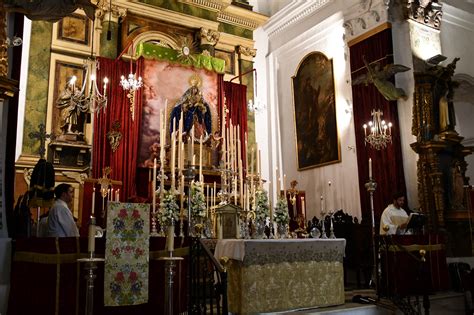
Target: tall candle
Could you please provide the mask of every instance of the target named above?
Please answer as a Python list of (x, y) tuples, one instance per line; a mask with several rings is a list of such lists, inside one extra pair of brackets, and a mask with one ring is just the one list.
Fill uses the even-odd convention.
[(372, 179), (372, 160), (373, 159), (369, 158), (369, 178)]
[[(273, 228), (273, 212), (272, 199), (269, 199), (270, 203), (269, 205), (270, 211), (270, 217), (271, 223), (270, 228)], [(268, 185), (269, 183), (269, 191), (273, 190), (272, 189), (272, 184), (269, 180)]]
[(277, 184), (276, 186), (277, 190), (276, 192), (277, 200), (280, 196), (280, 180), (278, 168), (277, 166), (276, 171), (276, 182)]
[(181, 111), (178, 130), (178, 161), (177, 165), (178, 171), (182, 170), (182, 166), (181, 162), (183, 153), (182, 148), (182, 137), (183, 119), (183, 111)]
[(185, 179), (183, 174), (181, 174), (181, 178), (180, 193), (180, 217), (183, 218), (184, 216), (184, 197), (183, 199), (184, 191), (184, 187)]
[[(215, 181), (214, 183), (214, 194), (215, 194), (217, 194), (216, 183)], [(215, 206), (216, 202), (216, 196), (214, 195), (213, 200), (214, 198), (214, 204), (215, 202), (214, 206)]]
[(91, 253), (95, 251), (95, 234), (96, 230), (95, 223), (95, 219), (92, 215), (90, 218), (90, 221), (88, 229), (88, 252)]
[[(195, 156), (194, 155), (194, 127), (192, 127), (191, 130), (191, 157)], [(195, 165), (194, 160), (192, 164), (193, 165)]]
[[(95, 187), (93, 187), (92, 200), (92, 208), (91, 213), (94, 214), (95, 214)], [(96, 183), (92, 184), (95, 185), (95, 184)]]
[(320, 209), (321, 214), (324, 214), (325, 213), (324, 208), (324, 198), (321, 194), (320, 201), (320, 205), (321, 211)]
[(260, 177), (261, 169), (261, 153), (260, 149), (258, 149), (257, 162), (257, 173)]
[(120, 189), (117, 189), (116, 192), (116, 202), (119, 202), (120, 200)]
[(114, 194), (114, 189), (112, 186), (110, 196), (110, 201), (114, 201), (114, 197), (115, 199)]
[(286, 187), (285, 189), (286, 185), (286, 174), (284, 174), (283, 179), (283, 188), (284, 193), (283, 195), (285, 199), (286, 197)]
[(200, 138), (199, 143), (200, 141), (199, 156), (199, 180), (202, 184), (203, 182), (202, 165), (203, 145), (203, 138), (201, 134)]
[(168, 251), (170, 252), (174, 251), (174, 232), (175, 228), (174, 224), (168, 226), (167, 233), (166, 246)]
[(171, 190), (173, 191), (175, 188), (175, 168), (176, 146), (175, 131), (173, 131), (171, 135), (171, 162), (170, 166), (171, 178)]
[(156, 211), (156, 187), (157, 169), (157, 162), (155, 157), (154, 160), (153, 172), (152, 189), (152, 210), (154, 215)]
[(303, 218), (304, 220), (306, 216), (305, 205), (305, 198), (303, 195), (301, 198), (301, 211)]
[(209, 186), (207, 183), (206, 188), (206, 217), (210, 216), (209, 215), (208, 212), (209, 214)]

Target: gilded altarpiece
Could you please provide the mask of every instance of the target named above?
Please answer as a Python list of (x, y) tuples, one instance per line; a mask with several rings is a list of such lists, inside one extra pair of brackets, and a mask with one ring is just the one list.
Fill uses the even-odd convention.
[[(470, 239), (468, 220), (470, 215), (469, 196), (464, 187), (469, 186), (469, 179), (465, 176), (467, 165), (465, 161), (465, 156), (471, 154), (471, 148), (465, 147), (461, 144), (462, 138), (455, 130), (454, 106), (450, 99), (447, 86), (453, 84), (450, 77), (445, 81), (433, 73), (415, 73), (415, 95), (414, 99), (412, 133), (418, 140), (410, 145), (419, 156), (417, 164), (418, 192), (420, 207), (420, 211), (426, 214), (428, 219), (427, 227), (430, 232), (447, 232), (448, 237), (447, 250), (447, 255), (471, 254), (471, 244), (466, 244), (466, 239)], [(443, 92), (442, 86), (447, 87)]]

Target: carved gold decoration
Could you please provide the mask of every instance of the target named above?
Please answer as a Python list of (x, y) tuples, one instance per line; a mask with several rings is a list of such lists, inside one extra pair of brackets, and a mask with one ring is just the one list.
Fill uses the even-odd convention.
[(7, 77), (8, 69), (8, 59), (7, 52), (8, 48), (6, 28), (6, 12), (4, 6), (4, 2), (2, 1), (0, 5), (0, 76), (5, 77)]
[(238, 46), (237, 48), (237, 52), (240, 54), (248, 56), (255, 57), (256, 55), (256, 51), (258, 50), (248, 47), (242, 46)]
[(107, 133), (107, 138), (111, 147), (113, 152), (116, 152), (120, 144), (120, 142), (122, 138), (122, 134), (120, 131), (121, 126), (119, 121), (115, 121), (112, 126), (111, 130)]
[(409, 13), (409, 18), (422, 24), (436, 29), (440, 29), (441, 20), (443, 14), (441, 10), (443, 5), (437, 1), (423, 0), (409, 0), (407, 5)]
[(219, 31), (209, 29), (201, 28), (200, 32), (201, 38), (205, 40), (206, 41), (205, 44), (209, 44), (215, 46), (219, 40), (220, 36), (220, 32), (217, 32)]

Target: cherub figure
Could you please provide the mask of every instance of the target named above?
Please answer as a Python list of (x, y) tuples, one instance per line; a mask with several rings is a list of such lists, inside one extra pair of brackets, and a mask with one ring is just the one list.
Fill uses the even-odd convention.
[(366, 85), (370, 84), (374, 84), (378, 91), (383, 95), (386, 100), (390, 101), (394, 101), (400, 99), (406, 100), (407, 96), (404, 90), (395, 86), (389, 79), (395, 74), (399, 72), (404, 72), (411, 69), (403, 65), (395, 64), (386, 64), (382, 70), (379, 63), (368, 63), (364, 56), (363, 58), (364, 64), (367, 69), (366, 73), (359, 76), (352, 81), (352, 85), (355, 85), (363, 83)]

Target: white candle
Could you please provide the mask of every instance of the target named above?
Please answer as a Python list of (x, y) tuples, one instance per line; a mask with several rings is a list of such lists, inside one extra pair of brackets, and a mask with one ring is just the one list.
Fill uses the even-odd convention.
[(156, 211), (156, 192), (155, 194), (156, 187), (157, 169), (157, 162), (155, 157), (154, 160), (153, 172), (152, 189), (152, 211), (154, 215)]
[(301, 197), (301, 212), (304, 219), (305, 217), (305, 198), (303, 197)]
[[(191, 157), (195, 156), (194, 155), (194, 127), (192, 127), (191, 130)], [(194, 160), (192, 164), (193, 165), (195, 165)]]
[(373, 159), (369, 158), (369, 178), (372, 179), (372, 160)]
[(88, 252), (94, 252), (95, 250), (95, 229), (96, 231), (95, 224), (95, 219), (92, 215), (90, 218), (90, 221), (88, 229)]
[(321, 194), (320, 201), (320, 208), (321, 214), (322, 214), (326, 213), (324, 211), (324, 198)]
[(174, 225), (170, 225), (169, 227), (168, 225), (167, 236), (167, 242), (166, 246), (168, 251), (170, 252), (174, 251), (174, 233), (175, 227)]
[(202, 162), (203, 148), (202, 144), (203, 140), (202, 134), (200, 137), (199, 143), (200, 141), (199, 156), (199, 180), (202, 184), (203, 183), (202, 166)]
[(209, 192), (209, 186), (207, 183), (206, 188), (206, 211), (207, 209), (206, 213), (206, 217), (210, 216), (209, 215), (209, 195), (210, 197)]
[(119, 190), (121, 189), (117, 189), (115, 194), (116, 196), (115, 200), (116, 198), (116, 200), (114, 201), (119, 202)]
[[(215, 181), (214, 184), (214, 194), (217, 194), (216, 183)], [(216, 196), (215, 195), (213, 196), (214, 202), (214, 207), (217, 202), (216, 201)]]
[[(176, 135), (174, 129), (171, 135), (171, 161), (170, 165), (171, 179), (171, 190), (173, 191), (175, 188), (175, 167), (176, 147)], [(173, 126), (174, 124), (174, 119), (173, 121)]]
[(284, 174), (283, 179), (283, 187), (284, 195), (283, 193), (285, 200), (286, 198), (286, 187), (285, 189), (286, 185), (286, 174)]
[(260, 177), (261, 169), (261, 153), (260, 149), (258, 149), (257, 162), (257, 173)]
[[(91, 213), (94, 214), (95, 214), (95, 187), (93, 187), (92, 200), (92, 208)], [(95, 185), (95, 183), (92, 184)]]
[(114, 195), (114, 189), (112, 186), (110, 196), (110, 201), (114, 201), (115, 196)]
[(280, 196), (280, 180), (278, 168), (276, 168), (276, 180), (277, 184), (276, 186), (277, 190), (276, 192), (277, 200)]

